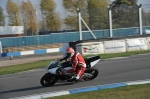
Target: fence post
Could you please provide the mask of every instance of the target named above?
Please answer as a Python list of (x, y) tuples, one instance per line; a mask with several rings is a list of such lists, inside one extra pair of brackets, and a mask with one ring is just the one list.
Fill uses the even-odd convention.
[(139, 23), (140, 31), (140, 35), (142, 35), (142, 5), (140, 3), (139, 8)]
[(23, 36), (26, 36), (25, 31), (25, 24), (24, 13), (25, 12), (21, 11), (23, 23), (23, 30), (24, 28), (23, 32), (24, 30)]
[(112, 28), (112, 13), (111, 8), (113, 7), (109, 6), (108, 5), (108, 10), (109, 14), (108, 12), (109, 16), (109, 20), (110, 32), (110, 37), (113, 37)]
[(81, 17), (81, 13), (79, 8), (78, 7), (77, 11), (79, 24), (79, 35), (80, 33), (79, 37), (80, 35), (80, 40), (82, 40), (82, 30)]

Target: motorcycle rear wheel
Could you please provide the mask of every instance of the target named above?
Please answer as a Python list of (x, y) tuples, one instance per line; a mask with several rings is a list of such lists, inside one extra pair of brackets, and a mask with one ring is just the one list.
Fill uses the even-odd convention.
[(91, 80), (95, 79), (98, 75), (99, 71), (97, 69), (93, 69), (92, 68), (85, 70), (84, 74), (85, 73), (88, 73), (92, 75), (92, 76), (87, 78), (86, 80)]
[(52, 74), (48, 73), (47, 73), (41, 78), (40, 82), (42, 86), (47, 87), (54, 85), (57, 81), (56, 76)]

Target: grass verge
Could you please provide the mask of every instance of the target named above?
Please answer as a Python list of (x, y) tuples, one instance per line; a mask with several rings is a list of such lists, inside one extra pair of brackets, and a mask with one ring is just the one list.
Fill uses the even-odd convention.
[(45, 98), (48, 99), (150, 99), (150, 84), (145, 84), (141, 85), (138, 85), (128, 86), (111, 89), (109, 89), (94, 91), (82, 93), (73, 94), (61, 96), (52, 97), (50, 98)]
[(0, 75), (11, 74), (20, 72), (25, 71), (36, 69), (40, 68), (44, 68), (44, 67), (48, 66), (49, 62), (54, 60), (41, 60), (43, 61), (39, 61), (28, 63), (16, 65), (7, 66), (3, 67), (0, 67)]
[[(50, 62), (54, 60), (43, 60), (41, 61), (34, 62), (23, 64), (15, 65), (3, 67), (0, 67), (0, 75), (11, 74), (20, 72), (25, 71), (31, 70), (34, 69), (42, 68), (46, 67), (49, 63)], [(120, 53), (106, 54), (100, 54), (101, 59), (105, 59), (109, 58), (120, 57), (131, 56), (132, 55), (141, 54), (150, 53), (150, 50), (146, 50), (148, 51), (138, 51), (132, 52)], [(93, 55), (89, 55), (88, 56), (84, 56), (84, 57), (88, 57)]]

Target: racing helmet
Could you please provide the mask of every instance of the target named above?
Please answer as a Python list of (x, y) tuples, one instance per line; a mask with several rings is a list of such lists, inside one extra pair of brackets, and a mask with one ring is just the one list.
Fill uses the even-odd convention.
[(67, 56), (71, 58), (75, 53), (74, 49), (70, 47), (68, 49), (67, 47), (66, 54)]

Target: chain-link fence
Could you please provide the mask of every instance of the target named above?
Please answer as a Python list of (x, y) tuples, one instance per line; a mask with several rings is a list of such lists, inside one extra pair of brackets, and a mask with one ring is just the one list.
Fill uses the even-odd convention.
[[(88, 31), (92, 31), (92, 32), (95, 36), (97, 38), (101, 38), (108, 37), (109, 35), (109, 20), (108, 9), (106, 8), (102, 9), (88, 9), (90, 10), (81, 9), (81, 16), (83, 20), (82, 19), (81, 23), (82, 21), (82, 27), (81, 25), (82, 31), (82, 39), (85, 40), (90, 39), (94, 39), (94, 38), (90, 32)], [(83, 22), (84, 20), (85, 24), (83, 24)]]
[[(111, 32), (110, 28), (111, 30), (112, 28), (112, 37), (128, 36), (139, 35), (140, 35), (140, 25), (142, 28), (142, 35), (149, 34), (150, 34), (150, 3), (149, 5), (147, 4), (148, 5), (144, 5), (124, 6), (113, 7), (106, 9), (92, 9), (88, 11), (83, 10), (81, 10), (81, 14), (83, 19), (88, 20), (87, 23), (90, 28), (96, 36), (98, 38), (104, 38), (107, 36), (111, 36), (110, 32)], [(83, 32), (83, 39), (88, 39), (90, 34)], [(86, 30), (84, 26), (82, 24), (82, 29), (85, 30)], [(140, 8), (142, 9), (140, 13)], [(140, 17), (141, 19), (141, 21), (140, 21)], [(111, 11), (110, 13), (108, 12)], [(88, 12), (88, 15), (87, 13)]]

